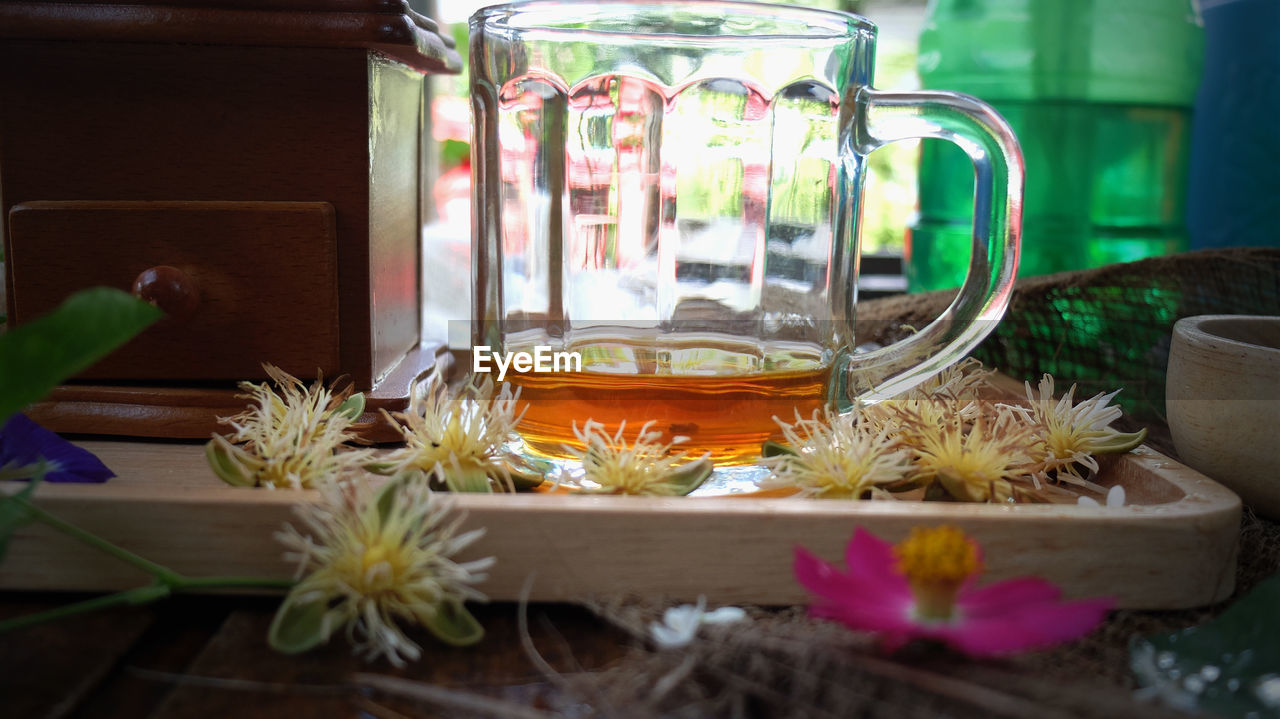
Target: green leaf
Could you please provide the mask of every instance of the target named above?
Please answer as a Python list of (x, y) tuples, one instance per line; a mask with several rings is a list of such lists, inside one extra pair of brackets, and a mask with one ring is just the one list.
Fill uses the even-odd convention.
[(7, 551), (9, 541), (14, 532), (21, 526), (30, 521), (33, 515), (28, 504), (44, 472), (40, 471), (38, 476), (30, 480), (24, 488), (15, 494), (11, 495), (0, 496), (0, 561), (2, 561)]
[(1173, 633), (1133, 638), (1130, 643), (1130, 666), (1141, 684), (1173, 706), (1190, 711), (1202, 711), (1221, 717), (1276, 716), (1280, 703), (1280, 648), (1280, 611), (1280, 575), (1265, 580), (1215, 618), (1203, 624)]
[(328, 631), (332, 625), (328, 626), (325, 620), (330, 611), (324, 599), (302, 603), (298, 600), (301, 595), (310, 591), (296, 587), (285, 598), (274, 617), (268, 632), (268, 644), (274, 649), (285, 654), (299, 654), (326, 642), (329, 637)]
[(442, 641), (453, 646), (468, 646), (478, 642), (485, 636), (483, 627), (459, 600), (446, 600), (437, 606), (437, 610), (432, 616), (419, 616), (423, 624), (432, 634)]
[(43, 397), (59, 383), (87, 368), (136, 335), (163, 315), (161, 310), (122, 291), (106, 287), (88, 289), (71, 296), (53, 312), (25, 323), (0, 335), (0, 426), (14, 413)]

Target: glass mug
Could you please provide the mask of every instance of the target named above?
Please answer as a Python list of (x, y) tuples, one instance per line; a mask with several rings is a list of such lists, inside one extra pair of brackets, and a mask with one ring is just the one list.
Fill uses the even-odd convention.
[[(470, 20), (470, 67), (473, 120), (473, 346), (486, 357), (506, 356), (510, 367), (501, 380), (517, 386), (528, 407), (518, 429), (532, 453), (561, 458), (577, 440), (571, 426), (592, 418), (614, 431), (625, 419), (628, 442), (644, 423), (723, 464), (750, 462), (778, 428), (774, 417), (790, 420), (830, 403), (840, 408), (894, 395), (934, 375), (963, 357), (991, 331), (1007, 306), (1017, 262), (1022, 196), (1022, 158), (1015, 139), (998, 113), (975, 99), (948, 92), (887, 92), (871, 89), (876, 29), (869, 21), (847, 13), (739, 2), (639, 2), (528, 2), (481, 9)], [(890, 141), (927, 137), (948, 139), (969, 153), (976, 172), (974, 248), (967, 280), (941, 317), (900, 343), (862, 353), (854, 350), (859, 251), (858, 232), (867, 154)]]

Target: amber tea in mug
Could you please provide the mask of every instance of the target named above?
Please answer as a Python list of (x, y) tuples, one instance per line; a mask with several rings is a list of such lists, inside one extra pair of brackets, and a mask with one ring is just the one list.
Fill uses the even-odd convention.
[[(1023, 165), (1015, 139), (997, 113), (972, 98), (948, 92), (885, 92), (871, 88), (876, 28), (863, 18), (838, 12), (740, 2), (533, 2), (484, 8), (471, 18), (470, 66), (473, 113), (473, 345), (501, 354), (571, 353), (581, 367), (541, 372), (527, 363), (503, 375), (529, 405), (518, 429), (531, 451), (557, 457), (577, 441), (571, 427), (591, 418), (615, 429), (622, 421), (690, 439), (682, 446), (727, 463), (752, 461), (783, 418), (898, 393), (959, 360), (993, 328), (1006, 307), (1017, 262)], [(904, 342), (868, 352), (855, 352), (859, 219), (867, 154), (890, 141), (923, 137), (951, 139), (972, 158), (976, 174), (974, 250), (966, 283), (943, 315)]]

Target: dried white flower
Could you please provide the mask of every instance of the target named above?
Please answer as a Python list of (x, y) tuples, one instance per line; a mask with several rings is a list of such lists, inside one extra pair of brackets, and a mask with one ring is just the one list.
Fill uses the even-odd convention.
[(510, 467), (514, 461), (506, 445), (516, 437), (514, 431), (523, 414), (517, 410), (518, 395), (505, 383), (494, 398), (492, 381), (486, 377), (480, 384), (468, 384), (456, 397), (451, 396), (444, 382), (434, 375), (424, 386), (423, 391), (415, 394), (405, 412), (392, 413), (389, 417), (400, 422), (406, 446), (390, 453), (383, 462), (393, 472), (416, 470), (428, 473), (452, 491), (486, 491), (514, 489)]
[(778, 420), (786, 442), (795, 453), (764, 458), (761, 462), (772, 470), (772, 475), (758, 483), (762, 489), (796, 486), (801, 496), (858, 499), (882, 485), (902, 480), (911, 469), (909, 452), (900, 446), (891, 435), (895, 431), (888, 427), (873, 429), (852, 413), (843, 415), (825, 411), (807, 419), (799, 418), (791, 424)]
[(650, 636), (659, 648), (670, 649), (686, 646), (692, 641), (701, 625), (725, 624), (746, 620), (746, 612), (740, 608), (731, 606), (722, 607), (710, 612), (705, 611), (706, 601), (704, 596), (700, 596), (696, 605), (684, 604), (666, 609), (662, 622), (651, 622), (650, 627)]
[(273, 647), (288, 652), (302, 651), (323, 642), (336, 630), (345, 626), (348, 636), (369, 660), (385, 655), (397, 667), (420, 656), (420, 649), (397, 625), (403, 623), (423, 625), (449, 644), (467, 644), (478, 640), (484, 632), (462, 605), (464, 601), (486, 599), (472, 585), (486, 578), (493, 557), (458, 563), (452, 557), (482, 536), (483, 528), (458, 534), (463, 516), (452, 516), (449, 495), (431, 493), (424, 474), (395, 477), (377, 494), (364, 481), (335, 483), (323, 488), (323, 502), (298, 506), (301, 529), (288, 525), (275, 537), (290, 550), (285, 557), (298, 563), (299, 581), (281, 606), (268, 637)]

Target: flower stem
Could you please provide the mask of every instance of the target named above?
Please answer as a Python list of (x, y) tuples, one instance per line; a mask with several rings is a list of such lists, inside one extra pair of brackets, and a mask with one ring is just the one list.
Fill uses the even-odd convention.
[(263, 589), (276, 589), (287, 590), (293, 588), (295, 580), (261, 577), (221, 576), (205, 577), (192, 577), (178, 576), (178, 581), (171, 585), (173, 591), (177, 592), (211, 588), (217, 588), (236, 589), (240, 588)]
[(169, 589), (166, 585), (153, 584), (98, 597), (36, 613), (0, 621), (0, 635), (5, 632), (84, 613), (120, 606), (130, 606), (150, 602), (169, 594)]
[(22, 498), (16, 496), (11, 498), (19, 503), (29, 516), (96, 549), (141, 569), (151, 575), (155, 580), (152, 584), (106, 595), (28, 615), (0, 621), (0, 634), (13, 630), (84, 613), (113, 607), (146, 604), (169, 596), (177, 592), (216, 588), (288, 589), (294, 585), (294, 580), (262, 577), (224, 576), (190, 578), (130, 552), (113, 543), (41, 509)]
[(132, 606), (150, 603), (167, 597), (174, 593), (205, 588), (228, 588), (288, 589), (293, 586), (294, 581), (267, 578), (224, 576), (189, 578), (175, 574), (172, 582), (161, 581), (148, 585), (110, 594), (32, 614), (0, 621), (0, 634), (10, 631), (89, 612), (120, 606)]
[(151, 575), (159, 582), (169, 586), (175, 586), (183, 577), (168, 568), (141, 557), (73, 524), (69, 523), (25, 500), (16, 500), (30, 513), (32, 518), (40, 521), (92, 547), (141, 569)]

